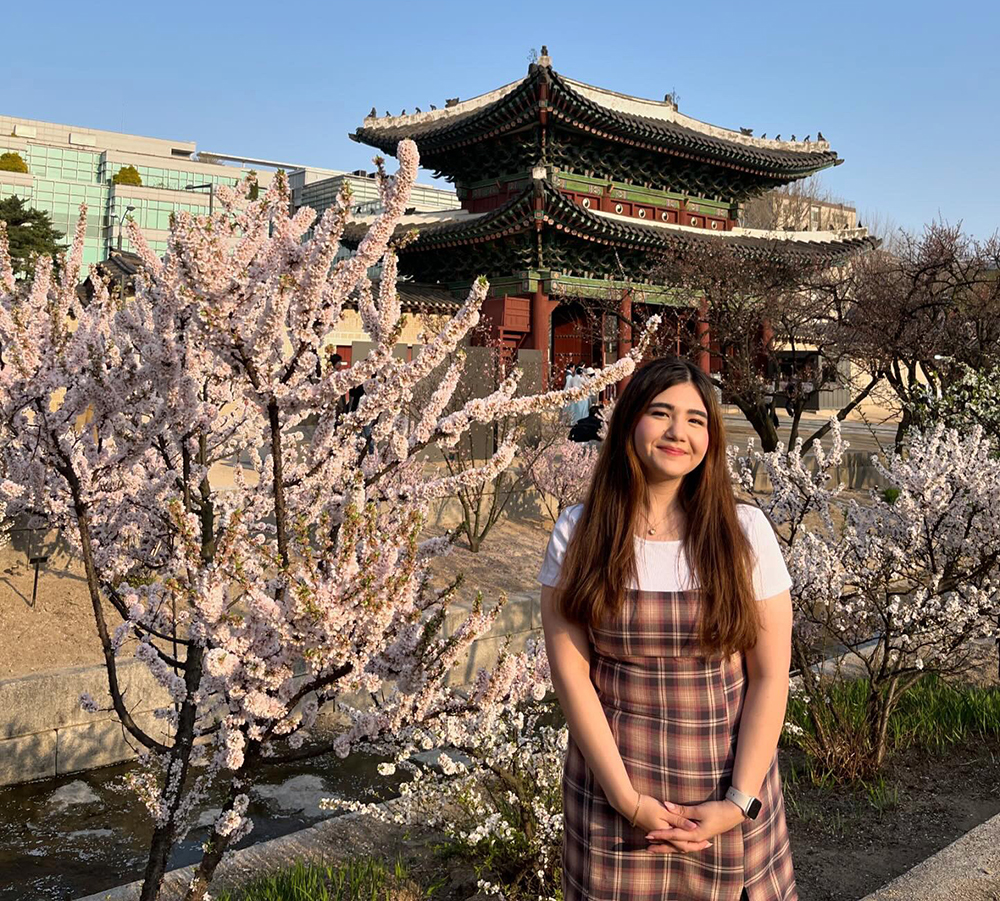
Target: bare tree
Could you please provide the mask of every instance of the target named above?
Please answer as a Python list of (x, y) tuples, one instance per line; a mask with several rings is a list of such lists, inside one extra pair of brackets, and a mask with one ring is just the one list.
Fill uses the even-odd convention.
[(829, 342), (851, 357), (870, 374), (878, 373), (892, 390), (898, 407), (897, 448), (914, 421), (914, 414), (928, 388), (939, 393), (948, 384), (961, 378), (963, 364), (979, 372), (995, 365), (1000, 357), (1000, 282), (996, 276), (1000, 258), (1000, 236), (976, 242), (958, 227), (934, 222), (918, 234), (898, 232), (890, 249), (881, 248), (854, 261), (837, 321), (826, 330)]
[(857, 218), (855, 209), (831, 193), (816, 175), (769, 191), (747, 200), (741, 208), (740, 225), (752, 229), (801, 231), (810, 230), (829, 230), (855, 227)]

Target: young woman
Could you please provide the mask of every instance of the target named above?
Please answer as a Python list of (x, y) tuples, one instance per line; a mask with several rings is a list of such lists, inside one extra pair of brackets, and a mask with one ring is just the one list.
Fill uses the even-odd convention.
[(787, 700), (791, 624), (790, 579), (770, 524), (756, 507), (737, 503), (728, 474), (724, 427), (711, 381), (688, 361), (673, 357), (656, 360), (637, 371), (617, 401), (585, 503), (565, 510), (555, 524), (540, 574), (542, 619), (553, 681), (571, 734), (563, 774), (563, 898), (572, 901), (797, 901), (777, 760), (777, 747)]

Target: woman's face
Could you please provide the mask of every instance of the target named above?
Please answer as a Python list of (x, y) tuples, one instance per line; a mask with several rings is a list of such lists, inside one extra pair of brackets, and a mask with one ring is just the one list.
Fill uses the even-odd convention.
[(639, 420), (633, 432), (634, 448), (643, 466), (647, 479), (653, 482), (677, 479), (694, 470), (704, 459), (709, 443), (707, 410), (700, 394), (693, 383), (685, 382), (674, 385), (655, 396)]

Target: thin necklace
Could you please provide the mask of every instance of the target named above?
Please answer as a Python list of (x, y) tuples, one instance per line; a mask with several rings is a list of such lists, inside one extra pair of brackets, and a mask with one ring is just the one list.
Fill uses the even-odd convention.
[(647, 534), (651, 536), (656, 535), (658, 529), (662, 528), (666, 523), (667, 520), (665, 519), (655, 526), (651, 524), (648, 517), (644, 511), (643, 518), (645, 519), (647, 527)]

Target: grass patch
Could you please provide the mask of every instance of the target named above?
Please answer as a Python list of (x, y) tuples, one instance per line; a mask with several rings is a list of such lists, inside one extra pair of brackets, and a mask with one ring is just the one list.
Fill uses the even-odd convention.
[(405, 865), (398, 857), (390, 869), (382, 860), (370, 857), (361, 857), (331, 865), (306, 864), (300, 861), (290, 868), (261, 876), (236, 891), (225, 891), (217, 896), (218, 901), (415, 901), (425, 896), (409, 879)]
[[(939, 754), (952, 746), (974, 740), (986, 740), (1000, 736), (1000, 688), (966, 685), (951, 685), (932, 672), (924, 676), (903, 693), (889, 719), (890, 753), (915, 746)], [(836, 710), (853, 734), (862, 734), (866, 705), (872, 687), (866, 679), (856, 679), (833, 686), (829, 696), (829, 707)], [(786, 718), (810, 735), (815, 734), (807, 706), (798, 695), (789, 698)], [(795, 737), (784, 735), (781, 739), (785, 745), (803, 746)]]
[(1000, 687), (952, 686), (935, 674), (928, 674), (916, 683), (901, 697), (899, 706), (889, 723), (895, 748), (903, 749), (914, 745), (939, 754), (954, 745), (976, 739), (987, 739), (1000, 736)]
[[(956, 746), (1000, 738), (1000, 688), (968, 685), (951, 685), (935, 673), (926, 675), (904, 692), (889, 719), (889, 755), (913, 748), (938, 757)], [(786, 804), (797, 816), (834, 834), (844, 834), (843, 810), (812, 810), (802, 789), (806, 783), (819, 789), (843, 790), (843, 784), (831, 770), (809, 754), (809, 742), (784, 734), (782, 741), (784, 745), (801, 749), (806, 755), (797, 762), (786, 759), (787, 770), (782, 778), (787, 787)], [(860, 814), (863, 808), (875, 812), (879, 819), (900, 806), (899, 787), (883, 773), (855, 781), (848, 814)], [(851, 728), (861, 729), (871, 684), (859, 679), (833, 686), (829, 704)], [(787, 719), (805, 731), (808, 737), (814, 734), (807, 707), (799, 697), (790, 697)]]

